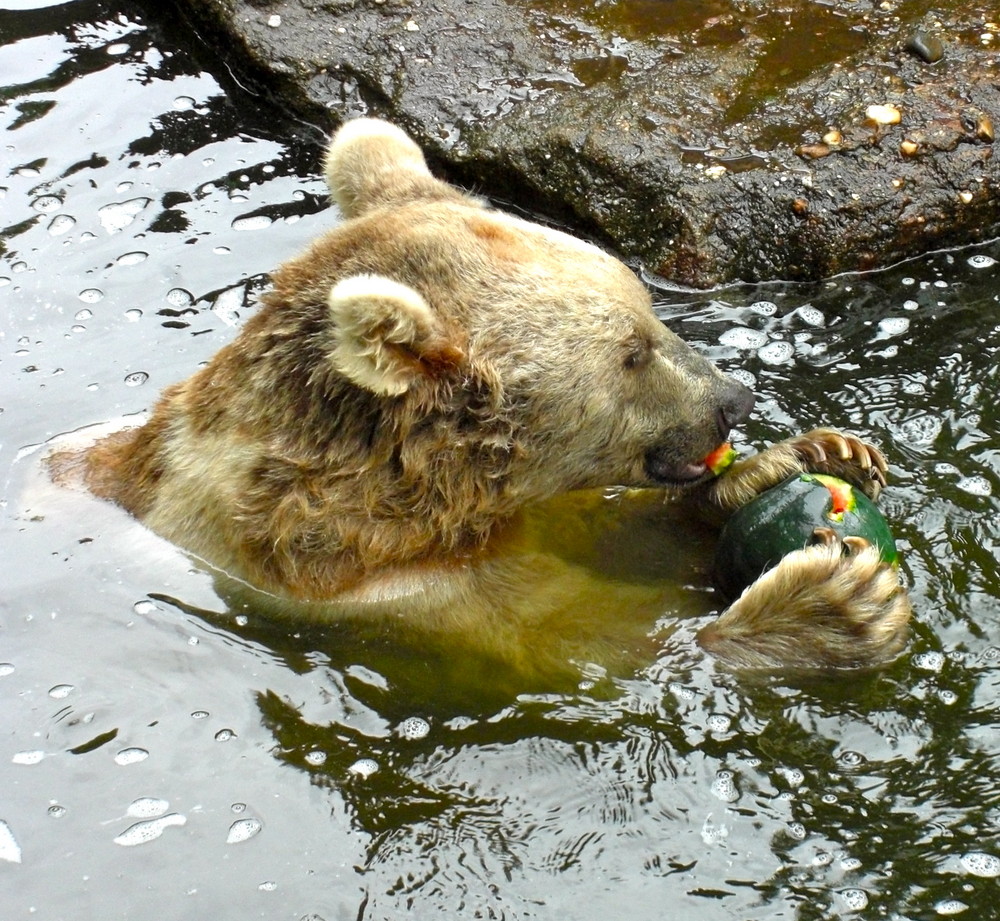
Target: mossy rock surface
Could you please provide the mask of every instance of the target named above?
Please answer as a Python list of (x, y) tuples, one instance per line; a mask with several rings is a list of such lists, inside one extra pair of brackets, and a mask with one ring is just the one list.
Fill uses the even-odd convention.
[(864, 538), (876, 547), (885, 561), (895, 566), (898, 559), (895, 541), (883, 516), (874, 503), (858, 489), (835, 477), (808, 473), (794, 476), (762, 494), (733, 515), (722, 530), (716, 550), (715, 575), (718, 586), (728, 598), (735, 598), (764, 572), (777, 564), (782, 557), (811, 543), (816, 528), (830, 528), (841, 537), (854, 536)]

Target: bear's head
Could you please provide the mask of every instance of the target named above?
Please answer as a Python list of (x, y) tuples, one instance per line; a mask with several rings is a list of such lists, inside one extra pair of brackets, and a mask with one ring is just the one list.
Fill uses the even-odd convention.
[(432, 177), (419, 148), (399, 129), (378, 120), (361, 119), (347, 123), (334, 137), (326, 159), (326, 175), (333, 197), (347, 221), (309, 256), (314, 265), (320, 253), (325, 267), (315, 283), (333, 280), (325, 294), (335, 331), (330, 358), (335, 369), (353, 384), (379, 400), (413, 407), (408, 429), (442, 430), (455, 442), (480, 442), (503, 468), (492, 471), (522, 501), (572, 489), (616, 484), (635, 486), (684, 486), (707, 476), (703, 460), (751, 410), (754, 398), (744, 386), (726, 377), (657, 321), (648, 292), (628, 267), (596, 247), (555, 230), (496, 211)]

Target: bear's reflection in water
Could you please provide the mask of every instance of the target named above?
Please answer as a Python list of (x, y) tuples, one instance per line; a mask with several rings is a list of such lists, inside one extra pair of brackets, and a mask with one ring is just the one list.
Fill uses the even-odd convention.
[[(626, 677), (656, 660), (681, 618), (695, 627), (694, 617), (717, 614), (722, 605), (712, 589), (709, 572), (714, 536), (712, 528), (692, 526), (690, 509), (670, 503), (659, 490), (576, 491), (529, 507), (491, 548), (491, 556), (466, 563), (476, 578), (443, 580), (448, 589), (438, 594), (431, 580), (417, 589), (424, 597), (406, 595), (375, 602), (298, 602), (270, 595), (216, 570), (216, 590), (229, 607), (228, 613), (193, 612), (278, 651), (293, 668), (311, 668), (310, 652), (320, 652), (340, 669), (360, 665), (380, 673), (395, 687), (405, 711), (420, 701), (436, 710), (449, 699), (460, 710), (477, 700), (487, 709), (508, 702), (521, 693), (569, 691), (596, 676)], [(702, 657), (690, 634), (683, 640), (684, 656)]]

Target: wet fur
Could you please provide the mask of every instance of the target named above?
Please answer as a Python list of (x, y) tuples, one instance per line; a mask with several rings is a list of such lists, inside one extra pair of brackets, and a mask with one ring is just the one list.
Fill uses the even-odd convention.
[[(625, 266), (586, 243), (491, 210), (431, 176), (416, 146), (392, 126), (363, 118), (336, 134), (326, 159), (326, 179), (347, 220), (274, 274), (272, 287), (238, 338), (191, 378), (166, 390), (144, 426), (107, 437), (81, 457), (55, 457), (56, 474), (77, 468), (92, 493), (121, 505), (155, 531), (254, 586), (295, 600), (330, 602), (322, 616), (400, 616), (439, 631), (463, 631), (516, 658), (536, 645), (555, 608), (571, 610), (574, 590), (536, 564), (534, 576), (509, 561), (523, 508), (567, 491), (608, 485), (661, 486), (692, 509), (722, 517), (799, 469), (836, 473), (875, 494), (885, 477), (882, 455), (857, 439), (824, 429), (781, 442), (717, 478), (674, 488), (661, 479), (695, 466), (727, 433), (718, 420), (750, 406), (739, 389), (663, 327), (651, 312), (648, 293)], [(899, 651), (909, 608), (892, 572), (861, 554), (812, 549), (791, 555), (755, 585), (701, 636), (705, 646), (733, 665), (866, 665)]]

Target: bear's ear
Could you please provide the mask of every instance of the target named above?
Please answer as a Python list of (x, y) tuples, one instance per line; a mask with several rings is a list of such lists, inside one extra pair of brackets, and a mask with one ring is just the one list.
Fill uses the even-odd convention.
[(359, 275), (342, 280), (331, 289), (328, 301), (331, 316), (337, 327), (337, 340), (331, 358), (337, 370), (358, 385), (380, 395), (391, 396), (404, 393), (423, 379), (440, 376), (460, 365), (464, 358), (463, 350), (447, 336), (439, 320), (422, 296), (411, 287), (379, 275)]
[(345, 217), (352, 218), (377, 205), (421, 196), (438, 197), (446, 186), (431, 175), (421, 150), (402, 130), (382, 120), (367, 118), (360, 118), (345, 123), (333, 136), (325, 157), (325, 176), (333, 199)]

